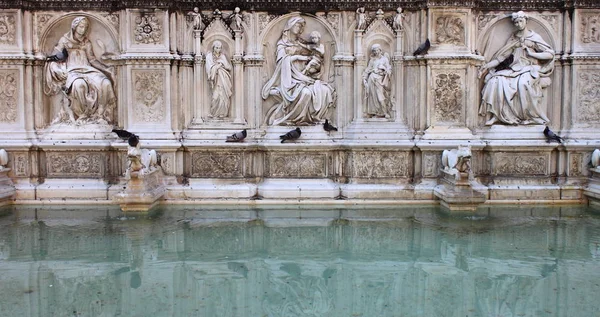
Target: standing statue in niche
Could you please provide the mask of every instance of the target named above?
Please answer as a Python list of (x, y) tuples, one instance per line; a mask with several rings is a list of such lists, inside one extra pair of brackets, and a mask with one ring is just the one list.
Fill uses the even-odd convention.
[(234, 11), (231, 16), (231, 24), (230, 26), (232, 30), (237, 31), (241, 31), (242, 29), (242, 24), (243, 18), (241, 12), (240, 14), (240, 9), (239, 7), (235, 7)]
[(203, 28), (203, 26), (202, 17), (198, 7), (194, 7), (193, 11), (188, 12), (187, 15), (192, 17), (192, 28), (195, 30), (202, 30)]
[(392, 67), (390, 63), (388, 54), (382, 51), (380, 44), (374, 44), (371, 49), (371, 55), (368, 65), (363, 74), (364, 96), (367, 109), (366, 113), (368, 117), (390, 118), (391, 105), (390, 94), (390, 79)]
[(398, 7), (396, 11), (396, 15), (394, 17), (392, 25), (393, 29), (397, 32), (401, 31), (404, 29), (403, 24), (405, 16), (401, 7)]
[(206, 70), (212, 93), (210, 112), (210, 117), (223, 118), (228, 116), (230, 105), (230, 99), (232, 95), (233, 86), (231, 73), (232, 67), (226, 56), (222, 51), (222, 43), (219, 41), (213, 41), (212, 50), (206, 55)]
[(44, 70), (45, 83), (44, 92), (48, 95), (55, 95), (63, 92), (68, 99), (68, 103), (64, 103), (53, 123), (72, 122), (109, 123), (109, 113), (115, 104), (116, 99), (113, 88), (113, 75), (108, 66), (96, 59), (91, 43), (88, 37), (90, 23), (87, 17), (77, 17), (72, 20), (70, 31), (62, 36), (53, 51), (53, 55), (48, 57)]
[(274, 98), (277, 102), (267, 112), (265, 122), (269, 125), (304, 125), (315, 124), (324, 120), (330, 108), (334, 107), (336, 99), (335, 91), (330, 84), (319, 79), (315, 74), (308, 76), (305, 72), (308, 63), (315, 58), (314, 52), (307, 48), (307, 43), (301, 38), (305, 25), (305, 20), (300, 17), (292, 17), (286, 23), (280, 39), (277, 43), (276, 60), (276, 67), (272, 76), (263, 87), (261, 96), (265, 100), (270, 97)]
[(540, 124), (546, 124), (549, 120), (542, 109), (541, 101), (543, 97), (544, 89), (551, 84), (550, 75), (554, 68), (554, 60), (555, 52), (542, 38), (539, 34), (527, 28), (527, 16), (524, 12), (520, 11), (512, 14), (512, 20), (517, 30), (508, 40), (506, 44), (495, 53), (491, 61), (481, 67), (478, 74), (479, 79), (484, 74), (488, 72), (484, 80), (485, 84), (482, 91), (482, 98), (479, 110), (480, 115), (484, 116), (488, 114), (492, 116), (484, 124), (491, 125), (498, 123), (515, 125)]

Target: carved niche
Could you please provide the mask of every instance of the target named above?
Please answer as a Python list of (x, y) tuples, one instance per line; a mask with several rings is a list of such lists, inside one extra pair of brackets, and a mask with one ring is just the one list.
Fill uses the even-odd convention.
[(47, 177), (102, 177), (104, 168), (104, 155), (99, 153), (81, 153), (59, 152), (48, 153), (46, 157), (46, 161)]
[(548, 164), (549, 158), (547, 154), (516, 153), (512, 152), (499, 152), (493, 154), (494, 170), (494, 175), (501, 175), (512, 176), (517, 175), (524, 176), (544, 176), (548, 174)]
[(434, 109), (434, 114), (435, 122), (444, 122), (457, 123), (461, 121), (462, 110), (464, 102), (464, 79), (459, 72), (434, 72), (434, 85), (433, 89)]
[(391, 151), (380, 151), (376, 152), (370, 151), (359, 151), (351, 153), (351, 159), (352, 173), (353, 177), (364, 178), (406, 177), (408, 177), (412, 168), (412, 161), (409, 156), (409, 152)]
[(267, 160), (268, 173), (266, 174), (270, 177), (283, 178), (299, 177), (306, 178), (320, 178), (326, 176), (326, 155), (324, 154), (301, 153), (293, 152), (281, 152), (279, 153), (269, 153)]
[(162, 122), (165, 118), (164, 99), (164, 90), (165, 72), (161, 70), (133, 70), (132, 73), (134, 88), (134, 116), (139, 121), (150, 123)]
[(579, 87), (578, 96), (579, 103), (577, 105), (577, 121), (583, 123), (596, 123), (600, 121), (600, 74), (598, 73), (598, 69), (580, 69), (577, 82)]
[(600, 44), (600, 15), (596, 14), (588, 14), (586, 15), (582, 15), (581, 20), (581, 39), (583, 43), (588, 44)]
[(0, 16), (0, 45), (12, 46), (16, 45), (16, 19), (14, 14), (5, 14)]
[(12, 123), (16, 122), (17, 118), (18, 90), (19, 92), (19, 74), (18, 70), (0, 70), (0, 122), (7, 123)]
[(192, 169), (191, 173), (193, 177), (243, 177), (243, 154), (239, 153), (229, 153), (225, 152), (221, 153), (207, 152), (194, 152), (192, 155)]
[(462, 46), (466, 45), (465, 38), (465, 24), (461, 15), (440, 15), (435, 17), (434, 26), (435, 42), (441, 44), (449, 44), (457, 46)]

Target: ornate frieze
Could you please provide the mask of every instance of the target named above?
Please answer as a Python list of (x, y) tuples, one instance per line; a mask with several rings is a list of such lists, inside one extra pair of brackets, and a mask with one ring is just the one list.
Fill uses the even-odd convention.
[(423, 177), (436, 177), (439, 175), (439, 171), (441, 164), (440, 160), (441, 158), (441, 152), (423, 152), (422, 166), (422, 171)]
[(192, 155), (192, 169), (191, 174), (195, 177), (222, 177), (226, 178), (241, 177), (243, 176), (243, 154), (239, 153), (219, 152), (194, 152)]
[(29, 176), (29, 167), (28, 169), (29, 163), (29, 154), (25, 152), (21, 152), (23, 153), (11, 153), (12, 155), (13, 172), (15, 176), (20, 177), (25, 177)]
[(163, 32), (163, 28), (161, 18), (155, 14), (151, 13), (144, 13), (135, 17), (135, 26), (133, 31), (134, 33), (134, 42), (137, 44), (162, 44)]
[(352, 173), (353, 177), (366, 178), (408, 177), (410, 173), (409, 171), (412, 169), (412, 161), (409, 157), (409, 152), (391, 151), (358, 151), (351, 154), (351, 159)]
[(460, 74), (455, 72), (441, 72), (434, 75), (434, 89), (433, 93), (434, 105), (434, 114), (436, 122), (452, 122), (457, 123), (461, 121), (461, 117), (464, 100), (464, 87), (463, 82), (464, 80)]
[(263, 32), (263, 31), (270, 22), (274, 20), (277, 16), (272, 14), (263, 13), (259, 13), (258, 16), (258, 20), (259, 34)]
[(600, 15), (596, 14), (586, 14), (581, 16), (581, 39), (584, 44), (600, 44)]
[(46, 168), (48, 177), (93, 177), (98, 178), (103, 176), (104, 164), (105, 158), (103, 154), (99, 153), (89, 153), (55, 152), (49, 152), (46, 157)]
[(544, 154), (526, 153), (503, 152), (494, 153), (494, 175), (509, 176), (544, 176), (548, 174), (548, 155)]
[(19, 74), (18, 70), (0, 70), (0, 122), (5, 123), (14, 123), (17, 119), (17, 107), (19, 87)]
[(489, 23), (491, 21), (500, 15), (494, 14), (481, 14), (483, 15), (479, 15), (477, 19), (477, 27), (479, 31), (483, 30)]
[(117, 30), (119, 30), (119, 23), (120, 19), (118, 14), (112, 13), (104, 13), (100, 15), (111, 25)]
[(52, 19), (54, 15), (50, 14), (41, 13), (35, 15), (35, 28), (36, 32), (35, 36), (38, 40), (41, 37), (42, 33), (46, 28), (48, 24)]
[(581, 69), (578, 78), (578, 84), (579, 88), (577, 92), (579, 101), (576, 106), (577, 122), (588, 123), (597, 123), (600, 119), (600, 74), (597, 69)]
[(16, 21), (15, 14), (2, 14), (0, 17), (0, 45), (12, 46), (16, 45)]
[(441, 16), (437, 16), (434, 23), (435, 42), (441, 44), (450, 44), (458, 46), (465, 46), (465, 29), (464, 22), (461, 16), (453, 15), (443, 15)]
[(308, 178), (320, 178), (326, 176), (326, 154), (286, 152), (280, 152), (278, 153), (269, 153), (267, 159), (268, 177), (285, 178), (293, 177)]
[(164, 102), (164, 90), (165, 72), (158, 70), (133, 70), (132, 74), (134, 86), (134, 115), (138, 121), (150, 123), (159, 122), (163, 121), (165, 117)]

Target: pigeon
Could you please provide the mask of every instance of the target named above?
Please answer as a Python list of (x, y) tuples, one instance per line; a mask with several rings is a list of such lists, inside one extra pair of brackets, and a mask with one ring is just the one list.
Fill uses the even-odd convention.
[(247, 130), (245, 129), (243, 130), (235, 133), (230, 136), (227, 136), (226, 141), (227, 142), (242, 142), (247, 136)]
[(63, 48), (62, 51), (55, 54), (47, 57), (47, 61), (62, 62), (66, 61), (68, 57), (68, 52), (66, 48)]
[(128, 142), (129, 146), (133, 147), (137, 147), (137, 146), (139, 143), (139, 137), (137, 135), (133, 134), (128, 138)]
[(543, 132), (546, 138), (546, 140), (548, 143), (553, 141), (557, 141), (558, 143), (562, 143), (563, 139), (559, 136), (557, 135), (553, 132), (546, 126)]
[(328, 119), (325, 119), (325, 122), (323, 126), (324, 130), (328, 132), (333, 131), (338, 131), (338, 129), (334, 126), (329, 123)]
[(112, 132), (116, 133), (118, 137), (124, 140), (128, 140), (131, 136), (135, 136), (134, 134), (125, 130), (117, 129), (112, 129), (111, 133)]
[(288, 132), (285, 135), (281, 135), (280, 138), (282, 139), (281, 142), (282, 143), (287, 140), (294, 140), (299, 138), (301, 134), (301, 129), (299, 128), (297, 128)]
[(512, 54), (509, 56), (497, 65), (495, 68), (496, 71), (499, 71), (510, 68), (510, 65), (513, 63), (514, 59), (514, 55)]
[(421, 55), (426, 55), (430, 47), (430, 41), (429, 39), (425, 39), (427, 40), (419, 46), (414, 52), (413, 54), (414, 56)]

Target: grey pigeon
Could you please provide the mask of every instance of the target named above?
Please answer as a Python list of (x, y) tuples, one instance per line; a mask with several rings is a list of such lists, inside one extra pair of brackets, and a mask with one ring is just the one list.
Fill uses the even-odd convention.
[(425, 39), (427, 40), (419, 46), (414, 52), (413, 54), (414, 56), (421, 55), (426, 55), (430, 47), (430, 41), (429, 39)]
[(299, 138), (301, 134), (301, 130), (300, 128), (296, 128), (296, 129), (290, 131), (285, 134), (280, 136), (281, 142), (282, 143), (287, 140), (294, 140)]
[(47, 57), (47, 61), (53, 61), (62, 62), (67, 60), (68, 56), (68, 52), (66, 48), (63, 48), (62, 51), (55, 54)]
[(134, 136), (134, 134), (125, 130), (119, 129), (112, 129), (112, 132), (116, 133), (118, 137), (124, 140), (128, 140), (131, 136)]
[(334, 126), (329, 123), (328, 119), (325, 119), (325, 122), (323, 126), (324, 130), (328, 132), (334, 131), (338, 131), (338, 129)]
[(543, 132), (546, 138), (546, 142), (550, 142), (555, 141), (559, 143), (562, 143), (563, 139), (561, 137), (557, 135), (553, 132), (546, 126)]
[(245, 129), (243, 130), (235, 133), (230, 136), (227, 136), (226, 141), (227, 142), (242, 142), (247, 136), (247, 130)]

